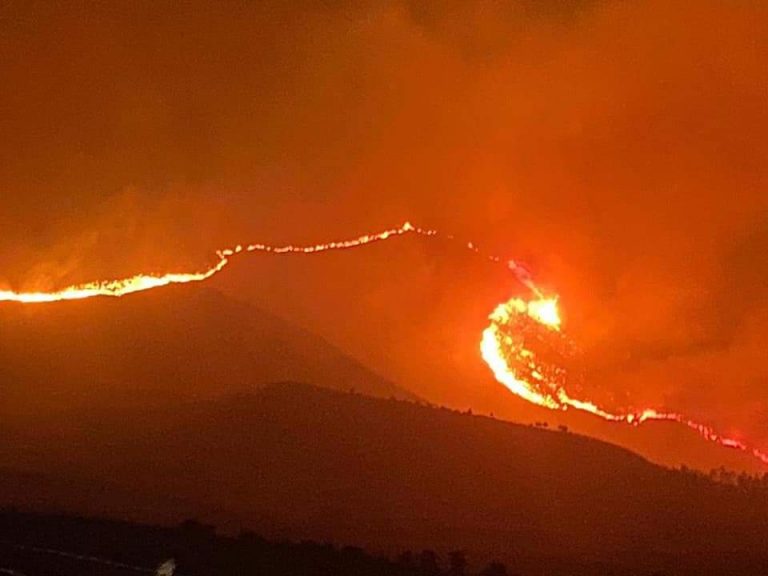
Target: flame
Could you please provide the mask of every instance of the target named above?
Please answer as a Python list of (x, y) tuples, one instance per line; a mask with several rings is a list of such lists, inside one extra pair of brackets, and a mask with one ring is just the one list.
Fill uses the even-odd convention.
[[(555, 300), (537, 300), (529, 303), (519, 298), (513, 298), (507, 302), (499, 304), (489, 317), (491, 324), (483, 331), (480, 348), (482, 357), (488, 365), (497, 380), (515, 394), (534, 404), (553, 409), (562, 407), (556, 398), (544, 387), (544, 376), (539, 370), (534, 358), (534, 354), (524, 346), (523, 340), (506, 334), (500, 329), (509, 324), (515, 319), (524, 315), (538, 322), (552, 330), (559, 330), (560, 320)], [(508, 358), (514, 358), (529, 369), (530, 379), (518, 376), (508, 363)]]
[(11, 301), (30, 304), (37, 303), (47, 303), (59, 301), (84, 299), (96, 296), (120, 296), (174, 284), (198, 282), (208, 279), (225, 267), (228, 263), (228, 259), (222, 257), (214, 266), (202, 272), (194, 273), (171, 273), (159, 276), (147, 275), (138, 275), (125, 279), (102, 282), (95, 282), (72, 286), (53, 292), (26, 292), (0, 291), (0, 301)]
[(6, 301), (30, 304), (83, 299), (98, 296), (109, 296), (118, 297), (134, 293), (170, 285), (204, 281), (212, 277), (229, 264), (231, 257), (245, 252), (262, 252), (278, 254), (293, 253), (309, 254), (331, 250), (347, 249), (389, 239), (391, 237), (409, 233), (416, 233), (426, 236), (435, 236), (436, 231), (414, 227), (408, 221), (401, 226), (373, 234), (367, 234), (348, 240), (305, 246), (286, 245), (280, 246), (273, 246), (262, 244), (241, 245), (217, 251), (218, 261), (206, 270), (193, 273), (170, 273), (162, 275), (137, 275), (129, 278), (102, 282), (94, 282), (70, 286), (60, 290), (49, 292), (38, 291), (28, 292), (18, 292), (7, 290), (0, 290), (0, 302)]
[[(571, 397), (566, 389), (568, 382), (566, 370), (557, 363), (546, 360), (529, 345), (529, 340), (545, 344), (556, 351), (560, 345), (568, 342), (562, 332), (562, 324), (557, 297), (547, 297), (535, 284), (528, 270), (516, 261), (485, 255), (491, 261), (506, 264), (520, 282), (535, 296), (530, 300), (514, 297), (497, 305), (489, 316), (489, 326), (481, 333), (480, 354), (497, 380), (514, 394), (531, 403), (552, 410), (579, 410), (611, 422), (637, 426), (650, 421), (671, 421), (688, 427), (705, 439), (721, 446), (746, 452), (768, 465), (768, 454), (739, 440), (723, 436), (710, 426), (689, 419), (681, 414), (648, 408), (638, 411), (612, 412), (588, 400)], [(406, 234), (436, 236), (438, 231), (417, 227), (406, 221), (401, 226), (344, 240), (310, 245), (286, 245), (276, 246), (260, 243), (241, 245), (216, 251), (218, 260), (206, 270), (189, 273), (169, 273), (161, 275), (142, 274), (123, 279), (74, 285), (55, 291), (18, 292), (0, 289), (0, 301), (34, 304), (83, 299), (99, 296), (117, 297), (170, 285), (205, 281), (223, 270), (236, 255), (257, 252), (276, 254), (312, 254), (320, 252), (355, 248)], [(468, 242), (464, 246), (475, 253), (483, 254), (474, 243)]]
[(590, 401), (572, 398), (565, 389), (565, 371), (558, 367), (550, 368), (526, 344), (526, 339), (520, 336), (518, 328), (523, 323), (533, 321), (546, 332), (559, 335), (562, 330), (557, 298), (538, 297), (530, 301), (514, 298), (497, 306), (489, 316), (490, 324), (483, 332), (480, 347), (481, 355), (493, 373), (496, 379), (513, 393), (531, 403), (553, 410), (580, 410), (609, 421), (637, 426), (650, 421), (669, 421), (683, 425), (693, 430), (706, 440), (724, 447), (746, 452), (768, 465), (768, 454), (739, 440), (723, 436), (713, 428), (674, 412), (666, 412), (648, 408), (635, 412), (611, 412)]

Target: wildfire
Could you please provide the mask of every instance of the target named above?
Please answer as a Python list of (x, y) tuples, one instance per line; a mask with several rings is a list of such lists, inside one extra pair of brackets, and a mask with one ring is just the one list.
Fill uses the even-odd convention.
[(63, 289), (49, 292), (37, 291), (30, 292), (0, 291), (0, 302), (7, 301), (31, 304), (83, 299), (98, 296), (110, 296), (117, 297), (169, 285), (204, 281), (221, 271), (229, 262), (231, 257), (246, 252), (262, 252), (278, 254), (293, 253), (309, 254), (331, 250), (347, 249), (385, 240), (391, 237), (409, 233), (416, 233), (426, 236), (436, 235), (436, 231), (417, 228), (407, 222), (401, 226), (373, 234), (367, 234), (348, 240), (305, 246), (286, 245), (282, 246), (273, 246), (262, 244), (241, 245), (217, 251), (218, 261), (206, 270), (192, 273), (170, 273), (162, 275), (137, 275), (130, 278), (70, 286)]
[[(505, 263), (520, 282), (531, 291), (533, 299), (515, 298), (499, 304), (489, 315), (489, 326), (483, 331), (480, 346), (481, 355), (498, 381), (516, 395), (533, 404), (554, 410), (580, 410), (609, 421), (636, 426), (649, 421), (672, 421), (690, 428), (710, 442), (749, 453), (768, 465), (768, 454), (735, 439), (722, 436), (712, 428), (677, 413), (660, 411), (650, 408), (637, 411), (612, 412), (589, 401), (571, 397), (566, 390), (568, 383), (566, 370), (555, 360), (569, 351), (569, 343), (563, 332), (557, 297), (546, 297), (533, 281), (529, 272), (517, 262), (510, 260)], [(366, 234), (351, 239), (304, 246), (290, 245), (274, 246), (260, 243), (236, 246), (217, 251), (217, 262), (201, 272), (154, 275), (138, 275), (124, 279), (75, 285), (54, 291), (18, 292), (0, 289), (0, 301), (34, 304), (107, 296), (116, 297), (169, 285), (204, 281), (222, 271), (236, 255), (257, 252), (276, 254), (310, 254), (332, 250), (350, 249), (408, 234), (436, 236), (438, 231), (416, 227), (407, 222), (400, 226), (376, 233)], [(464, 247), (477, 253), (482, 254), (475, 244), (468, 242)], [(497, 257), (485, 255), (489, 260), (500, 263), (505, 261)]]
[[(521, 319), (531, 319), (554, 331), (560, 330), (560, 319), (555, 300), (535, 300), (530, 303), (518, 298), (513, 298), (507, 302), (499, 304), (489, 317), (491, 324), (483, 331), (480, 348), (482, 357), (488, 365), (497, 380), (515, 394), (532, 403), (552, 409), (560, 408), (560, 404), (551, 386), (551, 381), (546, 380), (533, 352), (526, 347), (524, 340), (518, 332), (504, 330), (515, 322), (519, 326)], [(521, 369), (517, 371), (510, 368), (512, 358)], [(527, 372), (527, 378), (517, 372)]]
[(145, 275), (138, 275), (125, 279), (102, 282), (95, 282), (72, 286), (53, 292), (24, 292), (0, 291), (0, 301), (11, 301), (23, 303), (46, 303), (58, 301), (83, 299), (98, 296), (120, 296), (174, 284), (204, 281), (214, 275), (226, 266), (228, 262), (227, 258), (222, 257), (217, 263), (206, 271), (195, 273), (171, 273), (159, 276)]
[(533, 321), (541, 331), (550, 332), (550, 338), (557, 340), (560, 335), (561, 323), (556, 299), (539, 297), (529, 302), (515, 297), (497, 306), (489, 316), (490, 324), (483, 332), (480, 347), (481, 355), (498, 381), (518, 396), (534, 404), (555, 410), (566, 410), (570, 408), (590, 413), (605, 420), (637, 426), (650, 421), (669, 421), (681, 424), (693, 430), (705, 439), (725, 447), (747, 452), (768, 465), (768, 454), (741, 441), (723, 436), (711, 427), (674, 412), (664, 412), (649, 408), (634, 412), (611, 412), (589, 401), (572, 398), (565, 389), (565, 371), (557, 366), (552, 367), (540, 359), (528, 344), (532, 330), (525, 327)]

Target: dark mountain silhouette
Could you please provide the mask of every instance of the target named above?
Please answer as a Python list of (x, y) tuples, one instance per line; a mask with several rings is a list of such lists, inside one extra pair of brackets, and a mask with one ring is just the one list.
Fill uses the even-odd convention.
[(65, 410), (85, 404), (136, 403), (173, 398), (203, 398), (251, 389), (258, 383), (291, 379), (348, 390), (352, 388), (369, 395), (407, 397), (413, 396), (375, 374), (321, 338), (254, 307), (200, 286), (178, 286), (119, 298), (105, 298), (32, 306), (0, 304), (0, 417), (28, 412), (40, 415), (42, 409)]
[[(656, 569), (671, 574), (754, 574), (756, 567), (768, 567), (768, 498), (764, 489), (717, 484), (700, 475), (662, 468), (616, 446), (565, 432), (549, 431), (402, 401), (378, 399), (295, 384), (280, 384), (214, 402), (182, 403), (140, 411), (123, 408), (79, 417), (76, 421), (46, 421), (27, 436), (8, 440), (29, 447), (21, 465), (27, 470), (55, 470), (58, 477), (113, 485), (135, 497), (143, 520), (195, 517), (230, 530), (250, 527), (270, 537), (326, 540), (394, 553), (406, 549), (465, 550), (480, 562), (500, 558), (520, 574), (633, 574), (649, 574)], [(12, 503), (21, 506), (35, 503), (32, 487)], [(103, 489), (95, 499), (106, 509), (116, 509)], [(61, 509), (76, 511), (66, 497), (57, 501)], [(147, 511), (149, 500), (158, 508)]]
[[(177, 574), (231, 576), (246, 574), (267, 574), (275, 576), (461, 576), (468, 574), (465, 555), (460, 551), (453, 551), (443, 563), (433, 551), (406, 552), (393, 559), (372, 555), (357, 547), (338, 547), (330, 543), (270, 541), (248, 530), (234, 537), (217, 534), (213, 526), (189, 520), (172, 527), (135, 524), (108, 519), (24, 513), (9, 509), (0, 511), (0, 573), (12, 576), (81, 576), (85, 574), (112, 576), (141, 573), (155, 573), (154, 567), (173, 568)], [(477, 576), (506, 576), (506, 566), (494, 561), (482, 569)]]

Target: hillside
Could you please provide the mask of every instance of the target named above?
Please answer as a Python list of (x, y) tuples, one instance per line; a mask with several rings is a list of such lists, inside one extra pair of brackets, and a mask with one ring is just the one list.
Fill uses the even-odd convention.
[(105, 298), (32, 306), (0, 304), (0, 393), (4, 399), (0, 406), (0, 417), (28, 413), (38, 416), (47, 411), (64, 411), (85, 405), (130, 404), (193, 398), (202, 399), (252, 389), (255, 384), (285, 380), (311, 381), (321, 385), (386, 397), (414, 398), (410, 394), (377, 375), (319, 337), (255, 307), (200, 286), (178, 286), (116, 299)]
[(190, 520), (171, 527), (152, 526), (91, 517), (21, 513), (13, 510), (0, 510), (0, 574), (15, 576), (82, 576), (87, 573), (96, 576), (120, 576), (139, 573), (155, 574), (154, 567), (175, 565), (178, 574), (194, 575), (239, 576), (243, 574), (268, 574), (272, 576), (454, 576), (468, 574), (483, 576), (506, 576), (505, 566), (496, 562), (489, 565), (479, 572), (466, 570), (466, 557), (457, 550), (447, 558), (441, 558), (430, 551), (400, 555), (397, 559), (374, 556), (357, 547), (342, 547), (311, 541), (270, 541), (252, 532), (243, 532), (234, 537), (217, 534), (214, 527)]
[[(607, 565), (617, 574), (647, 573), (660, 568), (676, 574), (737, 573), (767, 560), (763, 552), (768, 534), (768, 501), (764, 493), (717, 485), (703, 478), (658, 467), (621, 448), (573, 434), (543, 430), (401, 401), (377, 399), (294, 384), (283, 384), (213, 402), (176, 404), (150, 410), (113, 409), (72, 420), (43, 422), (34, 432), (5, 446), (25, 445), (24, 457), (16, 456), (16, 466), (28, 470), (51, 471), (71, 481), (107, 482), (133, 495), (142, 520), (195, 517), (232, 529), (248, 527), (272, 537), (312, 538), (394, 552), (408, 548), (463, 549), (478, 559), (500, 558), (523, 574), (604, 574)], [(32, 488), (12, 502), (22, 507), (35, 502)], [(98, 504), (110, 509), (110, 494), (101, 491)], [(77, 512), (64, 496), (59, 495), (58, 507)], [(149, 499), (157, 508), (146, 511)]]

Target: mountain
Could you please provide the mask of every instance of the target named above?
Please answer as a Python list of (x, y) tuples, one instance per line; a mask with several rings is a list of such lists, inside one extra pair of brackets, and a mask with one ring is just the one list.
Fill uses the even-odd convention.
[[(698, 474), (661, 468), (622, 448), (567, 432), (545, 430), (403, 401), (379, 399), (296, 384), (281, 384), (211, 402), (185, 402), (138, 411), (122, 406), (73, 419), (52, 419), (4, 442), (0, 457), (7, 462), (14, 446), (24, 446), (24, 456), (15, 456), (15, 469), (56, 473), (57, 478), (114, 486), (119, 492), (132, 494), (143, 521), (193, 517), (233, 530), (249, 527), (269, 537), (326, 540), (392, 553), (405, 549), (464, 550), (479, 561), (499, 558), (520, 574), (673, 574), (754, 574), (768, 566), (768, 494), (762, 484), (730, 486), (716, 483)], [(101, 490), (91, 507), (115, 511), (109, 491)], [(17, 495), (14, 505), (34, 505), (34, 489)], [(59, 493), (58, 508), (77, 513), (77, 506)]]
[[(217, 534), (214, 527), (194, 521), (186, 521), (175, 526), (155, 526), (100, 518), (54, 514), (36, 514), (0, 509), (0, 573), (9, 576), (82, 576), (87, 573), (102, 576), (125, 576), (136, 573), (235, 576), (246, 574), (267, 574), (274, 576), (456, 576), (463, 556), (455, 555), (453, 563), (439, 563), (433, 554), (406, 555), (392, 559), (370, 554), (357, 547), (338, 547), (325, 543), (311, 542), (270, 541), (252, 532), (244, 532), (235, 537)], [(503, 565), (490, 564), (478, 576), (507, 576)]]
[(287, 380), (309, 381), (325, 386), (385, 397), (409, 398), (413, 396), (369, 370), (321, 338), (254, 307), (204, 287), (187, 285), (140, 293), (120, 298), (104, 298), (32, 306), (2, 303), (0, 309), (0, 417), (18, 416), (25, 413), (39, 417), (46, 412), (71, 410), (84, 405), (121, 405), (191, 398), (201, 399), (250, 390), (264, 383)]

